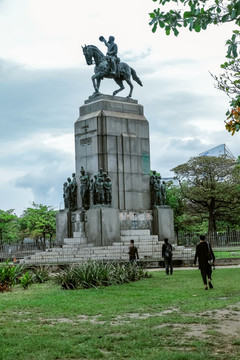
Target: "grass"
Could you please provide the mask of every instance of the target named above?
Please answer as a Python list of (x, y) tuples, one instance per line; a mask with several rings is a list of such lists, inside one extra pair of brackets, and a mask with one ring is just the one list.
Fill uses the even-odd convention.
[(240, 258), (240, 250), (238, 249), (236, 250), (232, 249), (223, 251), (219, 250), (215, 250), (214, 248), (214, 252), (216, 259), (225, 258), (230, 258), (228, 259), (236, 258)]
[[(240, 314), (240, 305), (239, 301), (240, 289), (240, 269), (217, 269), (213, 274), (214, 289), (210, 291), (204, 291), (199, 270), (175, 271), (173, 276), (167, 276), (162, 272), (154, 272), (152, 278), (118, 286), (105, 287), (98, 289), (72, 290), (63, 290), (51, 281), (41, 284), (33, 284), (28, 290), (24, 290), (19, 286), (14, 287), (12, 291), (0, 294), (0, 350), (0, 360), (68, 360), (97, 359), (116, 360), (120, 359), (175, 360), (235, 360), (240, 357), (239, 333), (233, 333), (227, 336), (219, 335), (224, 320), (218, 316), (218, 312), (227, 307), (232, 307), (228, 314), (231, 318), (231, 313)], [(197, 328), (203, 329), (196, 335), (193, 330)]]

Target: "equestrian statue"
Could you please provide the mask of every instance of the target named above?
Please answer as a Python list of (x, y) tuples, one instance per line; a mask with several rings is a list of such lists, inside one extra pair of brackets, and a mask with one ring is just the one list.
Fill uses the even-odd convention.
[(117, 55), (118, 49), (117, 44), (113, 41), (116, 39), (112, 36), (110, 36), (108, 42), (103, 36), (99, 36), (99, 40), (105, 44), (108, 48), (106, 56), (94, 45), (86, 45), (82, 47), (83, 51), (86, 61), (87, 65), (91, 65), (95, 64), (94, 73), (91, 79), (92, 79), (94, 90), (95, 90), (91, 97), (94, 97), (100, 95), (99, 91), (101, 80), (104, 78), (112, 78), (119, 85), (119, 89), (115, 90), (112, 95), (115, 95), (124, 89), (123, 81), (125, 80), (128, 84), (130, 88), (129, 95), (126, 97), (132, 97), (133, 85), (131, 81), (131, 75), (133, 80), (137, 82), (141, 86), (143, 86), (141, 81), (137, 75), (135, 70), (125, 63), (120, 61)]

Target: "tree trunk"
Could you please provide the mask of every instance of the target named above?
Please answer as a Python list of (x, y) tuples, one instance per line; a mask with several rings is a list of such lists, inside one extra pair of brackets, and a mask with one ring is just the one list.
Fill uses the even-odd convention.
[(227, 242), (226, 240), (227, 244), (229, 244), (230, 233), (230, 229), (228, 224), (227, 229)]
[(46, 234), (47, 233), (43, 232), (43, 246), (44, 252), (46, 249)]
[(176, 233), (177, 245), (179, 245), (179, 236), (178, 227), (175, 231)]
[(215, 235), (216, 233), (216, 221), (214, 213), (215, 204), (215, 200), (213, 199), (211, 199), (209, 208), (209, 212), (208, 227), (208, 235)]

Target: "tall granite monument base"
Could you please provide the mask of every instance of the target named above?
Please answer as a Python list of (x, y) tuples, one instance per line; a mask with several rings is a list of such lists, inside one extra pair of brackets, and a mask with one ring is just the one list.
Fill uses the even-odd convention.
[(121, 231), (132, 230), (149, 230), (151, 234), (158, 235), (160, 241), (164, 236), (174, 240), (173, 221), (173, 211), (167, 207), (151, 209), (150, 188), (150, 155), (149, 124), (144, 115), (143, 106), (138, 104), (137, 100), (115, 96), (100, 95), (92, 99), (86, 100), (80, 108), (80, 114), (75, 124), (75, 155), (76, 177), (78, 191), (77, 198), (77, 204), (78, 210), (72, 213), (66, 210), (59, 212), (57, 222), (57, 238), (60, 243), (65, 236), (72, 237), (77, 228), (82, 224), (78, 217), (82, 214), (83, 206), (80, 191), (80, 173), (82, 166), (89, 179), (94, 179), (101, 169), (110, 177), (112, 185), (112, 206), (100, 205), (93, 205), (92, 199), (88, 202), (92, 205), (84, 210), (85, 218), (84, 223), (85, 235), (88, 243), (105, 246), (120, 240)]
[[(79, 178), (81, 166), (83, 167), (90, 178), (97, 174), (100, 168), (110, 176), (112, 184), (112, 206), (120, 210), (144, 210), (150, 208), (149, 175), (150, 170), (149, 124), (143, 113), (143, 106), (138, 104), (137, 100), (115, 96), (101, 95), (93, 99), (85, 101), (84, 105), (80, 107), (80, 115), (75, 124), (75, 141), (76, 173)], [(78, 202), (80, 208), (81, 206), (81, 199), (79, 195)]]
[[(101, 95), (93, 99), (85, 101), (83, 106), (80, 107), (80, 115), (75, 124), (75, 146), (77, 182), (79, 179), (79, 175), (82, 165), (90, 179), (99, 173), (100, 167), (111, 178), (112, 188), (112, 203), (110, 208), (99, 205), (92, 206), (86, 213), (86, 234), (88, 241), (98, 245), (110, 245), (115, 241), (119, 241), (121, 225), (120, 218), (120, 211), (137, 212), (149, 209), (150, 203), (149, 183), (150, 165), (149, 126), (148, 122), (143, 113), (143, 106), (138, 104), (137, 100), (115, 96)], [(82, 205), (82, 200), (79, 195), (78, 200), (79, 209)]]

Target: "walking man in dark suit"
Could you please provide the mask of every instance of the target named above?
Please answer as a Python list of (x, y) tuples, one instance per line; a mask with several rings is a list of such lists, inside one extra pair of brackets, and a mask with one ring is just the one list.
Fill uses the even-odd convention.
[(128, 253), (129, 255), (129, 260), (131, 264), (134, 264), (138, 259), (139, 261), (139, 256), (137, 247), (134, 244), (134, 240), (132, 240), (134, 239), (130, 240), (130, 244)]
[[(213, 266), (215, 261), (215, 257), (210, 244), (205, 241), (206, 238), (205, 235), (200, 235), (200, 241), (198, 245), (196, 247), (196, 251), (194, 261), (194, 265), (196, 265), (196, 262), (198, 258), (199, 267), (203, 281), (205, 289), (206, 290), (208, 290), (208, 284), (210, 289), (213, 289), (212, 281), (211, 277), (212, 273), (212, 265), (209, 264), (209, 260), (212, 260)], [(208, 278), (208, 282), (207, 284), (207, 280)]]
[(169, 269), (170, 271), (170, 275), (174, 274), (173, 273), (173, 268), (172, 253), (173, 249), (171, 244), (168, 242), (168, 238), (164, 238), (164, 243), (162, 246), (162, 256), (164, 260), (165, 269), (166, 273), (166, 275), (169, 275)]

